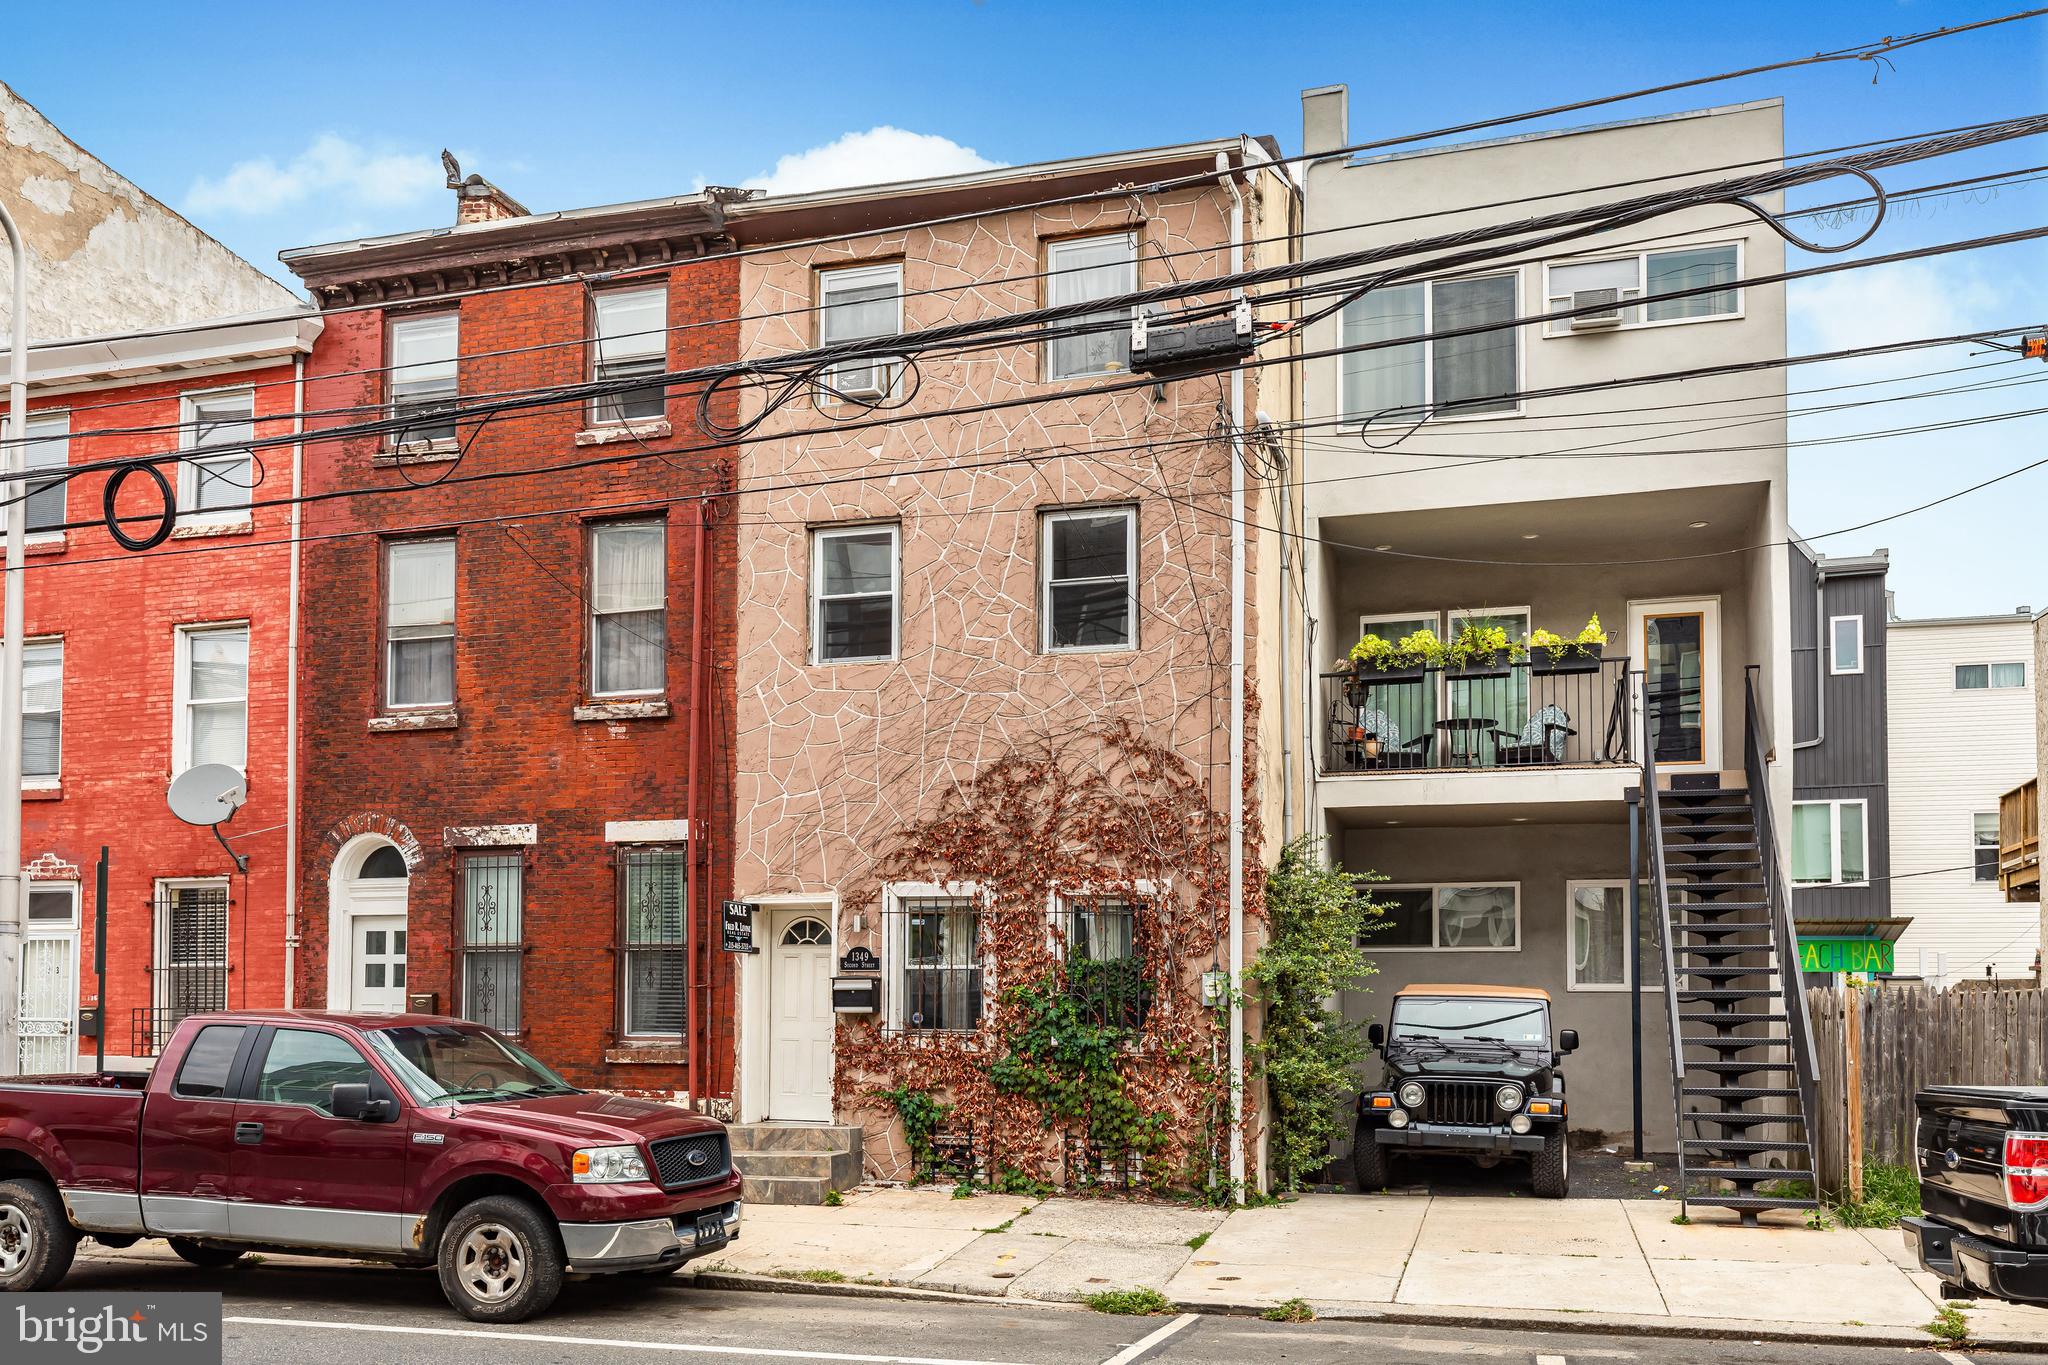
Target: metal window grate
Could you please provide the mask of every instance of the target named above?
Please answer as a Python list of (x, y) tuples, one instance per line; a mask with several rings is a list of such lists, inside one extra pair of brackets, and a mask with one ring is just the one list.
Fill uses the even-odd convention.
[(1144, 1155), (1132, 1149), (1118, 1149), (1088, 1141), (1084, 1134), (1070, 1134), (1063, 1137), (1062, 1154), (1066, 1188), (1074, 1189), (1106, 1189), (1125, 1190), (1144, 1187)]
[(687, 854), (681, 849), (635, 849), (621, 853), (620, 872), (625, 1032), (632, 1035), (683, 1036), (688, 1022)]
[(921, 897), (904, 899), (886, 913), (892, 921), (887, 927), (890, 941), (899, 945), (898, 1008), (892, 1020), (899, 1029), (921, 1031), (971, 1031), (979, 1027), (983, 1011), (983, 969), (980, 940), (980, 916), (973, 901), (964, 898)]
[(152, 1055), (162, 1047), (178, 1022), (189, 1015), (225, 1009), (228, 1001), (227, 981), (229, 966), (228, 925), (229, 890), (225, 883), (166, 887), (161, 890), (155, 909), (155, 941), (152, 966), (151, 1006), (133, 1012), (131, 1019), (131, 1049), (134, 1055)]
[(1152, 988), (1145, 978), (1145, 950), (1149, 927), (1136, 904), (1116, 898), (1078, 899), (1068, 903), (1061, 928), (1065, 938), (1067, 990), (1092, 1024), (1135, 1031), (1141, 1027), (1151, 1006)]
[(503, 1032), (516, 1033), (522, 1027), (523, 941), (523, 856), (516, 853), (466, 856), (462, 864), (462, 939), (463, 959), (462, 1016)]

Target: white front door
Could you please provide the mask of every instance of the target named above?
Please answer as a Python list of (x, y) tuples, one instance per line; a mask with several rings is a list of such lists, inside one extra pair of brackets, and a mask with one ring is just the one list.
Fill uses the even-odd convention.
[(773, 921), (770, 954), (770, 1050), (769, 1119), (828, 1122), (833, 1118), (831, 1065), (834, 1016), (831, 1005), (832, 937), (827, 919), (817, 912), (789, 912)]
[(22, 1074), (68, 1073), (78, 1070), (76, 1030), (77, 988), (77, 936), (74, 930), (48, 931), (31, 928), (24, 940), (20, 1015), (20, 1070)]
[(406, 954), (407, 922), (404, 916), (382, 915), (358, 915), (352, 918), (354, 941), (354, 962), (350, 1009), (374, 1013), (401, 1013), (406, 1006)]
[(1719, 598), (1630, 603), (1630, 649), (1644, 672), (1644, 699), (1636, 737), (1654, 744), (1659, 767), (1717, 770), (1721, 767), (1720, 733), (1722, 660), (1718, 626)]

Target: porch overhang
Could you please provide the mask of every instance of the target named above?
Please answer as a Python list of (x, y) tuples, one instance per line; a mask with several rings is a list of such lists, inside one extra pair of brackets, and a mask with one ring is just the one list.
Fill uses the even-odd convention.
[(1491, 826), (1513, 823), (1584, 823), (1623, 818), (1625, 793), (1640, 784), (1641, 770), (1632, 764), (1463, 771), (1390, 772), (1319, 777), (1317, 788), (1320, 806), (1334, 822), (1344, 825), (1416, 824), (1421, 825)]

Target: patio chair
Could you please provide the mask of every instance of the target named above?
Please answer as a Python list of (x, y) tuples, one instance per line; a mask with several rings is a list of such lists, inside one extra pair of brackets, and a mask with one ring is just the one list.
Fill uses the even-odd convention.
[[(1354, 728), (1353, 746), (1357, 755), (1357, 765), (1365, 770), (1415, 769), (1429, 767), (1429, 754), (1435, 737), (1432, 732), (1404, 740), (1401, 736), (1399, 723), (1383, 710), (1373, 708), (1359, 712)], [(1378, 739), (1379, 751), (1376, 756), (1365, 753), (1365, 739), (1369, 736)]]
[(1561, 707), (1551, 703), (1536, 711), (1519, 733), (1502, 730), (1494, 730), (1497, 766), (1531, 766), (1564, 762), (1567, 738), (1577, 733), (1570, 725), (1571, 716)]

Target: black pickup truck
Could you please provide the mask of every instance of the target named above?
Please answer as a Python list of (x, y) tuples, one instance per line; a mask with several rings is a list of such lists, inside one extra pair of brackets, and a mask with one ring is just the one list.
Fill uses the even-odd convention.
[(1945, 1298), (1971, 1298), (1983, 1295), (2021, 1303), (2048, 1304), (2048, 1087), (1937, 1086), (1916, 1094), (1915, 1156), (1924, 1215), (1901, 1220), (1902, 1235), (1924, 1269), (1942, 1280)]

